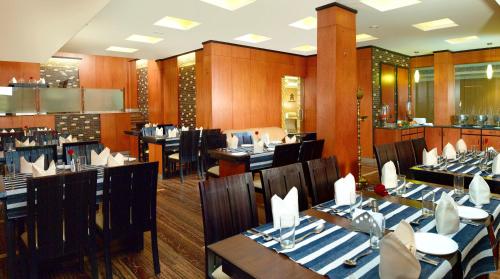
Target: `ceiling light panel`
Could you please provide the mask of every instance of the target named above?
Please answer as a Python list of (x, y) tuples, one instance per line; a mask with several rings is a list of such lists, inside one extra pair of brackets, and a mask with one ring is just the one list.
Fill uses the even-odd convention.
[(299, 47), (292, 48), (292, 50), (302, 52), (308, 52), (315, 51), (317, 49), (316, 46), (310, 45), (303, 45), (301, 46), (297, 46)]
[(423, 31), (429, 31), (439, 29), (449, 28), (459, 26), (455, 22), (448, 18), (444, 18), (442, 19), (414, 24), (413, 26)]
[(125, 39), (127, 40), (144, 43), (155, 44), (163, 40), (163, 38), (154, 37), (141, 35), (135, 34), (132, 35)]
[(364, 34), (357, 34), (356, 37), (356, 41), (357, 43), (362, 42), (374, 40), (379, 39), (376, 37), (372, 36), (368, 34), (362, 33)]
[(361, 0), (362, 3), (380, 11), (383, 12), (396, 9), (413, 5), (421, 3), (421, 1), (419, 0)]
[(251, 34), (248, 34), (235, 38), (235, 40), (240, 41), (251, 43), (259, 43), (270, 40), (271, 38), (265, 36), (249, 33)]
[(310, 16), (299, 20), (290, 24), (290, 26), (306, 30), (311, 30), (317, 28), (317, 18), (315, 17)]
[(256, 1), (257, 0), (200, 0), (203, 2), (222, 8), (230, 11), (234, 11), (250, 4)]
[(115, 46), (111, 46), (106, 49), (108, 51), (118, 52), (129, 53), (133, 53), (137, 51), (138, 51), (138, 49), (132, 48), (123, 47)]
[(451, 44), (459, 44), (468, 42), (473, 41), (479, 39), (479, 37), (477, 36), (467, 36), (465, 37), (455, 38), (444, 40), (447, 42)]
[(169, 28), (180, 30), (189, 30), (201, 24), (198, 22), (186, 19), (177, 18), (175, 17), (165, 16), (165, 17), (161, 19), (154, 23), (154, 25)]

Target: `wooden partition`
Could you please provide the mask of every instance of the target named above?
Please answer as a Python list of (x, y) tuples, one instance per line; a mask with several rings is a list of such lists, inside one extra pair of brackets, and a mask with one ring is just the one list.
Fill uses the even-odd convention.
[(316, 90), (317, 74), (317, 56), (311, 56), (306, 58), (306, 73), (305, 82), (304, 105), (304, 131), (316, 131), (317, 124), (316, 111), (317, 94)]
[(123, 131), (130, 130), (131, 126), (130, 113), (107, 113), (100, 115), (101, 131), (101, 142), (106, 146), (110, 148), (113, 152), (120, 151), (130, 150), (131, 149), (129, 136), (125, 135)]
[(361, 122), (361, 130), (360, 128), (361, 139), (362, 157), (369, 158), (373, 157), (373, 149), (372, 145), (373, 141), (373, 120), (372, 108), (373, 104), (372, 85), (372, 48), (361, 48), (357, 50), (357, 66), (358, 88), (363, 91), (364, 95), (361, 101), (360, 112), (361, 116), (366, 116), (365, 120)]
[(40, 79), (40, 64), (36, 63), (14, 62), (0, 61), (0, 86), (7, 86), (10, 80), (14, 77), (17, 79), (24, 79), (27, 83), (30, 77), (36, 80)]
[(27, 126), (28, 127), (45, 127), (55, 129), (55, 115), (31, 115), (29, 116), (4, 116), (0, 117), (0, 128), (18, 128)]

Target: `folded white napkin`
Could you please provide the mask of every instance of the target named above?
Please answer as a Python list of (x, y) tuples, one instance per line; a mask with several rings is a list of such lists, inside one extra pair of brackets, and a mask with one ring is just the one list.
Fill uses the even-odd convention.
[(365, 210), (359, 208), (355, 208), (353, 213), (352, 215), (352, 219), (353, 221), (360, 215), (366, 212), (367, 213), (370, 215), (377, 224), (379, 228), (382, 228), (382, 224), (384, 221), (384, 216), (382, 213)]
[(181, 129), (181, 131), (189, 131), (189, 127), (186, 127), (182, 126)]
[(388, 189), (396, 188), (398, 185), (396, 168), (393, 162), (389, 161), (384, 164), (382, 168), (381, 183)]
[(22, 147), (35, 146), (36, 144), (36, 142), (34, 141), (30, 142), (29, 139), (27, 139), (23, 142), (20, 141), (16, 139), (15, 142), (15, 146), (18, 147)]
[(271, 142), (270, 139), (270, 137), (268, 133), (264, 133), (261, 138), (261, 139), (265, 145), (265, 146), (269, 146)]
[(463, 153), (467, 152), (467, 146), (464, 140), (463, 139), (459, 139), (456, 144), (456, 151), (460, 152), (458, 153)]
[(97, 154), (93, 149), (91, 152), (91, 165), (96, 166), (104, 166), (106, 165), (108, 161), (108, 157), (110, 156), (110, 149), (106, 147), (100, 154)]
[(383, 238), (380, 243), (380, 253), (379, 276), (380, 278), (389, 279), (412, 278), (419, 278), (421, 271), (421, 267), (419, 262), (416, 257), (416, 249), (414, 232), (410, 225), (405, 221), (401, 221), (401, 222), (393, 233), (390, 233)]
[(6, 133), (8, 132), (4, 129), (3, 128), (2, 133)]
[(68, 135), (66, 138), (59, 136), (59, 145), (62, 146), (62, 144), (66, 143), (70, 143), (77, 142), (77, 137), (73, 137), (72, 135)]
[(334, 184), (335, 197), (335, 201), (336, 205), (350, 205), (352, 199), (355, 198), (355, 189), (356, 189), (354, 176), (350, 173), (344, 177), (337, 180)]
[(151, 123), (147, 123), (143, 126), (146, 128), (147, 128), (151, 127)]
[(177, 137), (177, 131), (174, 129), (169, 129), (171, 130), (167, 130), (167, 134), (168, 138), (173, 138)]
[(151, 127), (157, 127), (158, 125), (158, 123), (153, 123)]
[(433, 148), (431, 151), (427, 152), (425, 148), (423, 151), (422, 158), (422, 164), (426, 166), (432, 166), (437, 165), (438, 161), (438, 157), (437, 148)]
[(436, 228), (438, 233), (444, 235), (452, 234), (458, 231), (460, 223), (460, 219), (458, 213), (458, 207), (453, 198), (448, 195), (443, 194), (440, 199), (435, 210)]
[(17, 83), (17, 81), (15, 77), (13, 77), (10, 81), (10, 83), (14, 83), (13, 84)]
[(41, 84), (46, 84), (46, 80), (43, 78), (41, 78), (40, 81)]
[(40, 169), (38, 166), (34, 165), (32, 165), (32, 173), (33, 177), (41, 177), (45, 176), (54, 175), (56, 174), (56, 166), (53, 160), (52, 160), (47, 170), (44, 170), (44, 169), (43, 165)]
[(39, 158), (32, 163), (27, 161), (22, 155), (20, 158), (20, 173), (27, 174), (31, 174), (32, 172), (32, 166), (35, 165), (40, 169), (43, 169), (45, 164), (45, 157), (43, 154), (39, 156)]
[(117, 153), (115, 156), (111, 155), (109, 155), (107, 163), (108, 168), (109, 167), (120, 166), (124, 165), (125, 158), (121, 153)]
[(494, 152), (497, 153), (497, 152), (494, 147), (491, 146), (487, 148), (486, 151), (490, 152)]
[(271, 202), (273, 219), (273, 226), (276, 230), (280, 228), (280, 217), (284, 215), (291, 215), (295, 216), (296, 225), (299, 225), (299, 217), (298, 196), (298, 192), (296, 187), (293, 187), (287, 194), (284, 199), (282, 199), (276, 195), (271, 198)]
[(10, 133), (14, 133), (15, 131), (16, 130), (12, 129), (11, 128)]
[(238, 146), (238, 137), (233, 135), (233, 136), (227, 139), (227, 144), (228, 148), (232, 149), (236, 149)]
[(203, 129), (203, 127), (201, 126), (198, 128), (195, 129), (198, 130), (202, 131)]
[(262, 153), (264, 148), (264, 142), (261, 140), (259, 141), (253, 145), (254, 149), (254, 153)]
[(296, 140), (296, 136), (291, 137), (291, 138), (287, 136), (285, 136), (285, 143), (296, 143), (297, 139)]
[(492, 165), (492, 171), (493, 175), (500, 175), (500, 153), (494, 157)]
[(475, 174), (469, 186), (469, 193), (471, 202), (472, 202), (476, 205), (489, 204), (490, 200), (490, 195), (491, 195), (489, 186), (482, 176)]
[(163, 133), (163, 128), (156, 128), (155, 131), (155, 135), (157, 136), (161, 136), (165, 135)]
[(447, 159), (452, 160), (456, 159), (456, 151), (454, 147), (449, 143), (447, 143), (443, 149), (442, 155)]

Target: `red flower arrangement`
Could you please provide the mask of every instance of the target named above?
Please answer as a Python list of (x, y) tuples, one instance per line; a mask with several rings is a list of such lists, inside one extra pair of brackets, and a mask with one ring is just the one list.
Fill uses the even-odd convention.
[(374, 192), (379, 195), (382, 196), (386, 196), (388, 195), (388, 191), (387, 191), (385, 186), (383, 184), (379, 184), (374, 187)]
[(72, 158), (74, 154), (74, 150), (73, 149), (69, 149), (68, 151), (68, 155)]

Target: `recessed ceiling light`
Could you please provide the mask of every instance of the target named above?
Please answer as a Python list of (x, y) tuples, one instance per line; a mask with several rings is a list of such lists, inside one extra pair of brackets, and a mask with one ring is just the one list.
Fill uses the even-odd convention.
[(455, 23), (455, 22), (448, 18), (445, 18), (441, 19), (432, 21), (424, 22), (412, 25), (413, 26), (421, 30), (426, 31), (455, 27), (459, 25)]
[(475, 40), (479, 39), (479, 37), (477, 36), (467, 36), (465, 37), (455, 38), (444, 40), (447, 42), (451, 44), (457, 44), (464, 43)]
[(254, 34), (248, 34), (235, 38), (235, 40), (247, 42), (252, 43), (258, 43), (266, 41), (272, 39), (270, 38), (265, 36)]
[(245, 6), (250, 4), (256, 1), (257, 0), (200, 0), (203, 2), (214, 5), (227, 10), (234, 11)]
[(363, 42), (367, 41), (379, 39), (376, 37), (372, 36), (368, 34), (362, 33), (364, 34), (357, 34), (356, 37), (356, 42)]
[(317, 28), (317, 18), (315, 17), (310, 16), (299, 20), (288, 25), (290, 25), (290, 26), (306, 30), (309, 30)]
[(107, 51), (120, 52), (129, 53), (133, 53), (137, 51), (138, 51), (138, 49), (123, 47), (115, 46), (111, 46), (106, 49)]
[(180, 30), (188, 30), (200, 25), (200, 23), (186, 19), (177, 18), (175, 17), (165, 16), (165, 17), (161, 19), (154, 23), (154, 25)]
[(361, 0), (362, 3), (378, 10), (382, 12), (404, 7), (421, 3), (421, 1), (419, 0)]
[(155, 44), (163, 40), (163, 38), (153, 37), (141, 35), (135, 34), (132, 35), (125, 39), (127, 40), (138, 42), (153, 44)]
[(310, 45), (301, 45), (303, 46), (299, 46), (291, 49), (293, 50), (303, 52), (308, 52), (315, 51), (317, 49), (316, 46)]

